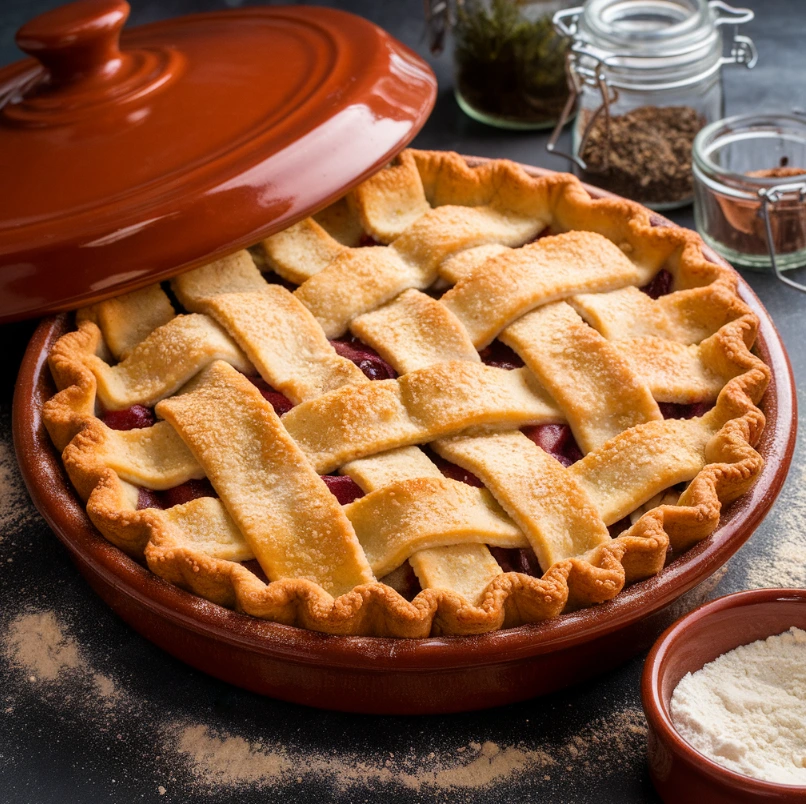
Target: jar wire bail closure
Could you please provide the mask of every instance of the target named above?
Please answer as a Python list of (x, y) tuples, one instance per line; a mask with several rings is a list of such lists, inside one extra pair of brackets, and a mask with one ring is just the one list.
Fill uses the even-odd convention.
[(806, 285), (795, 281), (784, 276), (776, 258), (776, 251), (771, 218), (771, 209), (787, 194), (796, 193), (799, 204), (806, 201), (806, 182), (775, 185), (769, 188), (760, 188), (757, 193), (761, 201), (760, 214), (763, 221), (771, 266), (778, 280), (787, 285), (801, 292), (806, 292)]
[(725, 118), (714, 122), (700, 131), (693, 144), (694, 214), (697, 229), (709, 245), (730, 262), (750, 269), (768, 272), (795, 289), (803, 291), (806, 287), (782, 275), (785, 271), (806, 265), (806, 119), (801, 111), (793, 110), (791, 114), (746, 114)]
[[(674, 90), (701, 81), (728, 65), (742, 65), (751, 70), (756, 64), (759, 56), (751, 38), (738, 34), (738, 26), (751, 21), (755, 15), (751, 9), (735, 8), (720, 0), (712, 0), (706, 5), (713, 18), (707, 24), (715, 31), (723, 26), (733, 25), (729, 53), (709, 62), (702, 71), (684, 70), (679, 77), (668, 76), (666, 80), (659, 80), (651, 73), (678, 61), (686, 67), (696, 60), (703, 46), (701, 39), (672, 49), (666, 48), (648, 53), (623, 49), (609, 50), (582, 32), (581, 19), (591, 4), (559, 11), (552, 18), (557, 33), (572, 40), (566, 63), (569, 88), (569, 99), (546, 147), (548, 151), (567, 158), (583, 170), (592, 170), (582, 155), (596, 121), (603, 111), (605, 122), (605, 143), (610, 143), (610, 107), (618, 100), (618, 89), (646, 89), (654, 91)], [(588, 121), (573, 154), (556, 149), (563, 128), (568, 121), (584, 86), (595, 88), (601, 96), (601, 104)], [(603, 16), (608, 7), (606, 1), (598, 4), (598, 11)], [(609, 164), (605, 147), (605, 162), (596, 170), (607, 171)], [(623, 8), (631, 4), (619, 3)]]

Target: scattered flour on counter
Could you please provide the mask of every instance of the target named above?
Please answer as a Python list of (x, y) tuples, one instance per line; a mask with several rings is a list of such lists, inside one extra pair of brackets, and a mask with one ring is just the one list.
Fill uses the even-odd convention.
[(0, 648), (12, 674), (5, 692), (16, 697), (32, 693), (82, 724), (92, 720), (107, 727), (112, 722), (120, 724), (120, 715), (154, 722), (155, 781), (160, 795), (171, 798), (180, 788), (214, 802), (227, 791), (240, 788), (289, 788), (308, 780), (349, 798), (377, 787), (405, 789), (429, 797), (438, 795), (454, 802), (473, 799), (474, 792), (494, 784), (515, 785), (526, 775), (536, 774), (562, 789), (564, 776), (571, 768), (593, 773), (605, 760), (609, 768), (625, 770), (643, 764), (646, 736), (645, 720), (640, 709), (632, 707), (590, 720), (561, 744), (544, 743), (538, 734), (530, 738), (528, 730), (517, 744), (470, 740), (463, 745), (417, 749), (416, 741), (396, 755), (362, 753), (334, 746), (331, 750), (314, 749), (296, 740), (267, 739), (264, 733), (257, 741), (213, 727), (207, 718), (179, 721), (151, 712), (151, 702), (117, 686), (113, 680), (99, 671), (56, 610), (29, 610), (7, 619)]
[(283, 746), (249, 742), (241, 737), (213, 732), (203, 725), (174, 726), (176, 749), (192, 767), (197, 783), (212, 790), (242, 785), (258, 785), (301, 782), (306, 776), (329, 781), (334, 788), (341, 791), (384, 783), (393, 783), (412, 790), (432, 789), (441, 790), (478, 789), (528, 770), (553, 766), (556, 762), (545, 751), (512, 746), (502, 747), (493, 742), (472, 743), (457, 750), (432, 752), (425, 756), (415, 754), (373, 762), (349, 753), (315, 753), (306, 755), (304, 759), (296, 752)]
[(6, 656), (13, 664), (26, 670), (30, 675), (29, 680), (55, 681), (64, 671), (77, 669), (81, 664), (76, 643), (65, 636), (60, 627), (54, 612), (46, 611), (21, 615), (13, 618), (9, 626), (5, 642)]
[(103, 674), (94, 671), (81, 654), (78, 644), (61, 626), (55, 612), (47, 610), (19, 614), (9, 621), (3, 641), (3, 652), (10, 665), (23, 671), (28, 683), (63, 683), (71, 679), (88, 688), (87, 697), (99, 702), (106, 708), (120, 702), (121, 694), (112, 680)]
[(11, 438), (11, 426), (7, 416), (3, 415), (0, 419), (0, 542), (18, 534), (25, 524), (39, 516), (29, 499), (17, 464), (16, 457)]
[(763, 555), (752, 562), (746, 573), (746, 585), (751, 588), (774, 587), (801, 588), (806, 586), (806, 462), (790, 480), (778, 504), (781, 510), (781, 514), (775, 528), (774, 535), (768, 539), (768, 546)]
[(722, 655), (695, 673), (685, 675), (674, 691), (671, 701), (672, 720), (679, 733), (698, 751), (728, 769), (763, 780), (792, 785), (806, 785), (806, 632), (795, 627), (786, 632), (739, 647)]
[(564, 773), (577, 768), (592, 769), (606, 759), (612, 767), (643, 762), (646, 737), (645, 719), (640, 709), (630, 708), (589, 723), (560, 747), (522, 744), (503, 746), (491, 741), (471, 742), (458, 748), (405, 754), (385, 759), (369, 759), (348, 752), (306, 753), (303, 757), (298, 749), (268, 742), (250, 742), (241, 737), (210, 729), (200, 724), (173, 724), (165, 741), (183, 756), (192, 771), (197, 787), (214, 794), (218, 790), (240, 786), (260, 787), (299, 783), (309, 777), (329, 783), (338, 792), (366, 789), (378, 785), (389, 784), (417, 792), (431, 791), (450, 795), (453, 801), (460, 792), (482, 789), (494, 783), (513, 784), (524, 773), (540, 773), (546, 781), (555, 775), (560, 781)]

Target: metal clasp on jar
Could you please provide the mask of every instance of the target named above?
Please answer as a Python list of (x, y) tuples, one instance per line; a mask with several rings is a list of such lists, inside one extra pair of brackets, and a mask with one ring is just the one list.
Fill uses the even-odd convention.
[(806, 286), (784, 276), (777, 262), (775, 244), (771, 218), (771, 209), (787, 195), (796, 194), (797, 202), (803, 204), (806, 200), (806, 181), (797, 183), (785, 183), (766, 188), (759, 189), (758, 193), (761, 203), (759, 212), (764, 224), (767, 247), (770, 259), (770, 264), (777, 278), (782, 282), (802, 292), (806, 292)]
[[(635, 89), (634, 85), (626, 84), (612, 76), (612, 68), (620, 61), (642, 59), (649, 65), (660, 58), (666, 60), (686, 56), (701, 48), (700, 43), (666, 52), (659, 56), (646, 56), (625, 52), (606, 52), (578, 39), (578, 23), (584, 7), (575, 7), (557, 12), (552, 19), (558, 34), (573, 40), (565, 61), (569, 90), (568, 100), (546, 147), (548, 151), (567, 158), (583, 170), (590, 170), (582, 156), (590, 134), (601, 113), (605, 115), (605, 144), (610, 143), (610, 106), (618, 100), (620, 89)], [(757, 63), (758, 53), (751, 38), (738, 34), (738, 26), (754, 19), (753, 10), (732, 7), (721, 0), (710, 0), (709, 7), (718, 11), (713, 28), (729, 25), (735, 26), (728, 54), (714, 61), (705, 71), (679, 80), (652, 84), (652, 91), (672, 90), (703, 81), (725, 66), (742, 65), (751, 70)], [(602, 102), (589, 118), (577, 147), (577, 153), (565, 153), (556, 147), (563, 128), (572, 115), (583, 86), (589, 86), (599, 91)], [(609, 165), (608, 157), (609, 147), (604, 147), (604, 164), (597, 169), (605, 172)]]

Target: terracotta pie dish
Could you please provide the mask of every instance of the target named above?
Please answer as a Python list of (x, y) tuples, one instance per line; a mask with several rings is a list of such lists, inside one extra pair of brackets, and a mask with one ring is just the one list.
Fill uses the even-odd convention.
[[(766, 464), (748, 493), (724, 508), (719, 526), (713, 534), (681, 555), (652, 578), (629, 586), (610, 602), (550, 619), (540, 624), (515, 627), (483, 635), (399, 640), (375, 637), (331, 636), (239, 615), (167, 584), (105, 540), (92, 526), (69, 483), (44, 428), (40, 413), (42, 403), (54, 393), (45, 358), (54, 342), (73, 325), (66, 315), (44, 321), (36, 332), (22, 365), (14, 405), (14, 433), (20, 464), (34, 502), (68, 548), (81, 571), (108, 604), (147, 638), (199, 669), (259, 693), (320, 707), (375, 713), (433, 713), (490, 707), (546, 693), (607, 670), (643, 649), (665, 625), (694, 603), (698, 586), (715, 573), (752, 533), (780, 491), (792, 456), (796, 423), (792, 375), (782, 343), (766, 312), (747, 285), (739, 279), (739, 295), (760, 319), (757, 353), (772, 371), (772, 381), (760, 405), (767, 424), (757, 448)], [(531, 176), (545, 176), (549, 172), (528, 167)], [(657, 226), (673, 226), (658, 216), (651, 221)], [(725, 265), (707, 250), (707, 259)], [(588, 187), (594, 197), (605, 195)]]
[(697, 671), (719, 656), (740, 646), (781, 633), (792, 627), (806, 629), (806, 589), (763, 589), (737, 593), (714, 600), (698, 608), (676, 622), (657, 640), (646, 661), (642, 679), (642, 699), (649, 726), (649, 764), (653, 781), (664, 802), (674, 804), (701, 801), (711, 804), (735, 804), (760, 801), (792, 804), (806, 800), (806, 787), (773, 783), (745, 776), (721, 766), (698, 752), (677, 733), (670, 715), (670, 701), (676, 686), (687, 673)]

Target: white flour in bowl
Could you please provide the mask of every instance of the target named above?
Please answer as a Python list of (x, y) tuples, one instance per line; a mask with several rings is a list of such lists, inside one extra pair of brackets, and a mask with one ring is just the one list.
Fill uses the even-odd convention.
[(688, 673), (674, 690), (671, 701), (672, 720), (679, 734), (698, 751), (717, 763), (733, 771), (762, 780), (791, 785), (806, 785), (806, 631), (793, 627), (788, 631), (729, 651), (694, 673)]

